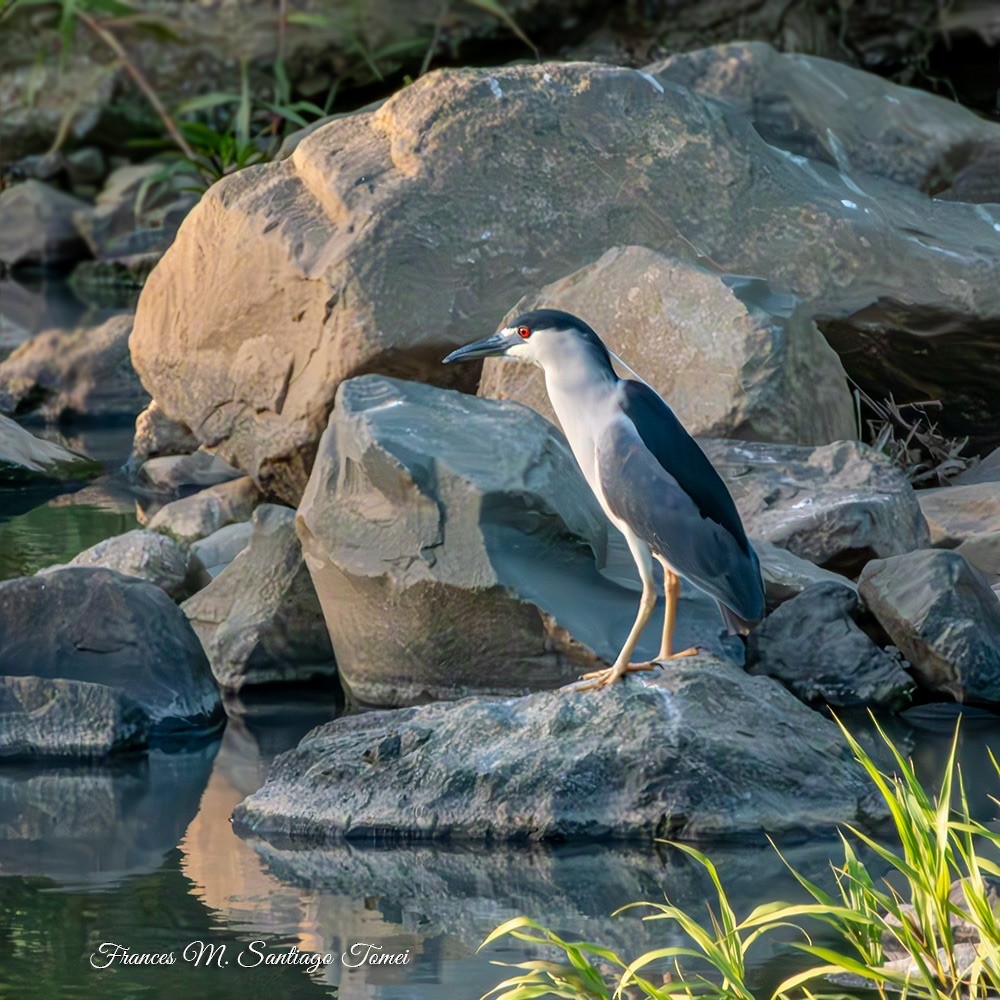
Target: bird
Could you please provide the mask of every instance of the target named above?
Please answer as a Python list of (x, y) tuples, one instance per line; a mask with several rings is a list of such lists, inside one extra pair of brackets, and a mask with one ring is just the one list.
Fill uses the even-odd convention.
[[(765, 597), (758, 559), (725, 483), (665, 400), (641, 378), (619, 378), (612, 360), (627, 368), (586, 322), (567, 312), (554, 309), (537, 309), (522, 313), (496, 333), (451, 352), (443, 363), (463, 362), (494, 356), (529, 363), (542, 369), (550, 402), (586, 481), (607, 517), (624, 535), (643, 585), (636, 619), (617, 658), (609, 668), (584, 674), (582, 688), (603, 688), (634, 671), (646, 671), (666, 662), (697, 654), (698, 646), (674, 652), (673, 637), (681, 577), (716, 600), (728, 634), (746, 635), (765, 615)], [(657, 599), (652, 560), (662, 564), (666, 607), (659, 655), (651, 662), (631, 663), (635, 647), (652, 614)]]

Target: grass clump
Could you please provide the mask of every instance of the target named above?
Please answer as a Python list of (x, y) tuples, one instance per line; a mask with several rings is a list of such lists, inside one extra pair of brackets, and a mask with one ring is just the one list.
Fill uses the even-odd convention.
[[(937, 797), (929, 794), (918, 780), (913, 767), (881, 729), (877, 730), (892, 754), (893, 773), (884, 773), (852, 735), (843, 730), (856, 758), (887, 805), (899, 847), (889, 847), (850, 825), (841, 832), (843, 861), (832, 866), (837, 888), (831, 893), (790, 869), (811, 900), (807, 903), (765, 902), (740, 921), (710, 858), (688, 846), (676, 844), (706, 870), (715, 892), (704, 921), (669, 902), (630, 904), (647, 910), (644, 920), (666, 920), (682, 932), (687, 943), (655, 949), (629, 961), (598, 945), (564, 940), (548, 928), (523, 916), (504, 923), (485, 940), (484, 946), (505, 936), (561, 950), (567, 962), (531, 961), (512, 966), (518, 971), (486, 995), (497, 1000), (532, 1000), (543, 996), (587, 1000), (711, 998), (715, 1000), (759, 1000), (748, 978), (747, 952), (764, 936), (780, 928), (795, 930), (794, 946), (813, 962), (778, 984), (771, 1000), (871, 996), (917, 1000), (1000, 997), (1000, 930), (996, 882), (1000, 867), (983, 853), (1000, 850), (1000, 834), (972, 818), (956, 755), (959, 735), (956, 731)], [(887, 870), (875, 877), (859, 854), (869, 854)], [(991, 755), (992, 766), (1000, 777), (1000, 766)]]

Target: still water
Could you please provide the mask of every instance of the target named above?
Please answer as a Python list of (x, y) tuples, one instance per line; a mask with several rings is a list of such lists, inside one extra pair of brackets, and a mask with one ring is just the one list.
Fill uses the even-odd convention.
[[(7, 1000), (116, 997), (260, 998), (340, 996), (341, 1000), (478, 998), (505, 976), (491, 961), (513, 962), (537, 955), (515, 942), (475, 952), (486, 933), (508, 917), (528, 913), (572, 935), (601, 942), (632, 956), (669, 937), (665, 924), (644, 925), (634, 916), (611, 916), (615, 908), (634, 900), (664, 897), (700, 912), (709, 889), (695, 866), (677, 853), (655, 844), (521, 848), (348, 846), (319, 850), (282, 849), (237, 838), (228, 820), (234, 806), (263, 782), (270, 759), (338, 712), (332, 691), (314, 690), (229, 704), (229, 720), (220, 740), (180, 753), (157, 751), (109, 767), (0, 766), (0, 996)], [(709, 847), (740, 913), (766, 899), (799, 897), (794, 883), (766, 842)], [(987, 746), (1000, 745), (998, 720), (971, 716), (963, 719), (962, 762), (978, 815), (995, 817), (989, 795), (1000, 791), (987, 763)], [(920, 770), (930, 779), (946, 754), (953, 717), (896, 724), (894, 735), (908, 739)], [(137, 952), (175, 953), (173, 966), (94, 968), (89, 961), (107, 941)], [(837, 852), (831, 840), (783, 844), (788, 859), (813, 879), (828, 880), (827, 860)], [(248, 968), (261, 953), (286, 952), (292, 948), (336, 957), (324, 968), (263, 964)], [(348, 967), (340, 958), (358, 944), (409, 957), (406, 965)], [(788, 970), (791, 951), (779, 946), (761, 953), (756, 975), (762, 992)], [(184, 962), (183, 949), (194, 941), (226, 946), (223, 967)]]

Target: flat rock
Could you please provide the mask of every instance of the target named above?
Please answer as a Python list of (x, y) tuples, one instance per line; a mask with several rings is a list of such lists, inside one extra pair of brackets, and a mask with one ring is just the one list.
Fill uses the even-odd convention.
[(239, 828), (270, 839), (291, 838), (301, 843), (327, 843), (343, 838), (413, 839), (546, 840), (573, 838), (706, 839), (720, 836), (814, 828), (845, 821), (863, 821), (872, 804), (870, 789), (834, 725), (802, 704), (770, 678), (752, 678), (739, 669), (703, 653), (642, 679), (636, 674), (599, 692), (546, 691), (514, 699), (469, 698), (460, 702), (343, 717), (312, 731), (295, 749), (275, 759), (265, 786), (237, 807), (233, 819)]
[(191, 546), (192, 551), (206, 568), (211, 577), (219, 575), (248, 544), (253, 528), (252, 521), (244, 521), (224, 526), (206, 537), (195, 542)]
[(165, 505), (149, 520), (148, 526), (150, 530), (162, 532), (189, 544), (205, 537), (232, 523), (249, 520), (262, 497), (254, 483), (248, 476), (221, 483)]
[(217, 681), (224, 687), (236, 690), (247, 684), (302, 681), (336, 672), (333, 651), (321, 608), (295, 530), (295, 510), (265, 503), (254, 510), (248, 546), (204, 589), (182, 605), (205, 649)]
[(103, 758), (115, 753), (142, 748), (147, 743), (149, 720), (146, 711), (120, 691), (100, 684), (58, 678), (20, 677), (0, 676), (0, 760), (29, 760), (43, 758)]
[(859, 594), (911, 665), (913, 674), (922, 688), (964, 702), (1000, 703), (1000, 606), (986, 578), (960, 555), (948, 550), (923, 550), (867, 564), (859, 580)]
[[(372, 375), (344, 382), (298, 513), (297, 529), (336, 652), (341, 680), (356, 700), (368, 705), (395, 706), (474, 693), (513, 694), (558, 686), (616, 656), (635, 618), (639, 595), (628, 585), (602, 575), (609, 526), (561, 434), (527, 407)], [(697, 641), (722, 653), (721, 620), (712, 600), (689, 589), (683, 590), (675, 640), (681, 648)], [(657, 654), (661, 617), (656, 612), (636, 655), (648, 659)]]
[(813, 584), (824, 582), (835, 583), (856, 591), (856, 584), (848, 578), (831, 572), (795, 555), (788, 550), (766, 541), (754, 539), (752, 543), (759, 560), (764, 585), (767, 606), (773, 608), (791, 599)]
[(931, 544), (937, 547), (954, 548), (973, 535), (1000, 531), (1000, 482), (986, 481), (974, 484), (950, 486), (919, 491), (917, 497), (930, 530)]
[(90, 479), (100, 474), (103, 470), (100, 464), (84, 456), (75, 453), (55, 443), (37, 438), (8, 417), (0, 415), (0, 485), (14, 484), (35, 480), (69, 480)]
[(869, 558), (882, 558), (920, 548), (929, 542), (928, 530), (913, 490), (903, 473), (867, 446), (851, 440), (813, 449), (747, 442), (701, 440), (702, 447), (725, 480), (751, 537), (771, 542), (814, 564), (854, 577)]
[(68, 565), (72, 566), (101, 567), (154, 584), (175, 601), (184, 600), (208, 584), (211, 578), (202, 563), (189, 547), (167, 536), (153, 531), (136, 529), (100, 542), (75, 556)]
[(798, 698), (810, 705), (826, 704), (838, 707), (863, 705), (884, 706), (898, 711), (910, 702), (916, 686), (897, 658), (877, 646), (859, 625), (862, 610), (856, 591), (837, 582), (819, 582), (810, 586), (776, 610), (749, 635), (747, 646), (747, 669), (751, 674), (771, 676), (785, 684)]
[(0, 192), (0, 262), (12, 267), (18, 265), (48, 265), (78, 260), (88, 255), (86, 246), (73, 222), (73, 213), (88, 206), (85, 201), (60, 191), (38, 180), (28, 180)]
[(240, 478), (243, 474), (218, 456), (203, 450), (197, 450), (192, 453), (150, 458), (141, 465), (136, 476), (137, 483), (144, 488), (162, 492), (176, 492), (186, 489), (207, 487)]
[(0, 583), (0, 676), (84, 681), (111, 688), (138, 704), (148, 718), (150, 737), (181, 736), (203, 732), (218, 725), (222, 718), (221, 705), (209, 664), (185, 615), (158, 586), (105, 569), (69, 567), (41, 576), (24, 577)]
[[(341, 381), (371, 370), (448, 387), (475, 388), (476, 366), (441, 366), (437, 362), (453, 348), (491, 331), (515, 302), (599, 259), (611, 247), (635, 245), (727, 274), (766, 275), (773, 289), (794, 293), (829, 338), (836, 333), (856, 369), (870, 379), (887, 372), (909, 384), (927, 371), (922, 342), (935, 344), (934, 389), (942, 388), (955, 433), (968, 431), (983, 441), (998, 438), (994, 384), (998, 361), (995, 332), (1000, 313), (1000, 221), (986, 205), (931, 199), (917, 186), (836, 159), (838, 136), (873, 128), (888, 135), (891, 101), (839, 101), (822, 159), (810, 159), (765, 139), (742, 109), (672, 81), (668, 67), (647, 73), (593, 63), (553, 63), (429, 72), (376, 108), (330, 122), (302, 139), (287, 159), (225, 177), (202, 197), (143, 289), (132, 340), (133, 358), (145, 384), (168, 414), (195, 429), (200, 440), (254, 477), (268, 493), (296, 505)], [(899, 89), (890, 95), (916, 109), (933, 106), (936, 120), (955, 113), (953, 102)], [(848, 69), (858, 89), (880, 93), (884, 82)], [(980, 136), (998, 140), (1000, 126), (964, 115)], [(822, 75), (824, 62), (815, 59), (802, 73)], [(888, 352), (880, 346), (898, 336), (901, 348)]]
[[(735, 438), (817, 445), (855, 436), (853, 403), (841, 363), (795, 296), (778, 294), (760, 279), (721, 275), (641, 246), (612, 248), (598, 260), (524, 298), (506, 315), (505, 324), (519, 313), (538, 308), (558, 308), (585, 318), (612, 350), (668, 400), (685, 427), (696, 436)], [(495, 358), (486, 360), (478, 392), (483, 397), (522, 402), (557, 424), (539, 368)], [(806, 395), (811, 405), (800, 405)]]
[(127, 313), (112, 317), (97, 327), (87, 326), (71, 330), (50, 330), (38, 334), (17, 348), (0, 366), (0, 412), (15, 415), (37, 412), (52, 421), (77, 416), (95, 418), (138, 414), (148, 403), (149, 398), (132, 367), (127, 342), (132, 328), (132, 315)]
[(972, 467), (956, 475), (951, 481), (951, 485), (969, 485), (988, 482), (1000, 482), (1000, 448), (997, 448)]

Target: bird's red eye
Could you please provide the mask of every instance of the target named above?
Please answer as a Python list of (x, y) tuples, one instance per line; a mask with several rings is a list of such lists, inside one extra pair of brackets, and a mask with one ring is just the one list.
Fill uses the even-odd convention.
[(531, 335), (531, 331), (529, 327), (525, 326), (520, 326), (517, 330), (518, 335), (523, 339), (528, 339)]

